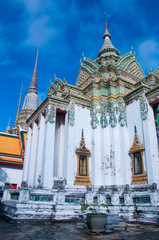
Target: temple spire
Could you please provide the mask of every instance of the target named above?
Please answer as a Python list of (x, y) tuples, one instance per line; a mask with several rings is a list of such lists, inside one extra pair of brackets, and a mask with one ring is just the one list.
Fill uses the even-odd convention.
[(106, 14), (106, 10), (105, 12), (105, 32), (103, 36), (103, 38), (104, 40), (107, 35), (109, 38), (111, 38), (111, 36), (108, 31), (107, 26)]
[(20, 111), (21, 101), (23, 86), (23, 83), (22, 83), (20, 96), (19, 101), (17, 112), (15, 121), (15, 125), (18, 120), (19, 115)]
[(10, 126), (10, 116), (9, 119), (8, 125), (5, 132), (8, 133), (10, 133), (10, 129), (11, 131)]
[(31, 83), (29, 88), (28, 93), (33, 93), (33, 92), (37, 94), (37, 66), (38, 56), (39, 50), (37, 50), (37, 54), (36, 59), (35, 66), (33, 74)]

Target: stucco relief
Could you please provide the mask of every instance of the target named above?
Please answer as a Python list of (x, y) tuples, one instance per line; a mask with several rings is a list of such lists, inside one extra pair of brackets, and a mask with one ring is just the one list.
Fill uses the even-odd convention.
[(103, 161), (101, 163), (101, 171), (104, 172), (105, 175), (108, 175), (110, 171), (111, 175), (112, 176), (116, 174), (115, 171), (115, 151), (113, 151), (112, 146), (111, 144), (110, 149), (110, 153), (109, 155), (105, 155)]

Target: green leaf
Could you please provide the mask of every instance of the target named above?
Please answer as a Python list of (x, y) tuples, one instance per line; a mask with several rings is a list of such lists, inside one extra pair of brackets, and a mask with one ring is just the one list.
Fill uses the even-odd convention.
[(89, 211), (93, 211), (93, 207), (92, 209), (90, 206)]
[(102, 207), (109, 207), (105, 204), (101, 204)]
[(88, 206), (89, 207), (91, 206), (88, 204), (84, 205), (83, 205), (81, 209), (84, 211), (87, 210)]

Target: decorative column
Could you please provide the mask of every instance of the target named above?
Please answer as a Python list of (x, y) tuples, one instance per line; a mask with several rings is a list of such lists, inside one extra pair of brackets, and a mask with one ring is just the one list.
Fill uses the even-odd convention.
[(54, 159), (54, 155), (55, 137), (55, 116), (56, 110), (54, 106), (49, 106), (48, 112), (45, 124), (45, 130), (44, 145), (43, 166), (43, 170), (41, 179), (43, 183), (43, 187), (49, 189), (51, 189), (53, 185), (53, 177)]
[(159, 147), (159, 104), (156, 111), (155, 124), (156, 122), (156, 129), (157, 135), (158, 145)]
[(35, 166), (37, 153), (37, 148), (38, 132), (38, 123), (37, 121), (33, 123), (33, 130), (32, 141), (31, 146), (30, 157), (30, 161), (28, 171), (28, 180), (27, 180), (29, 188), (30, 187), (34, 187), (35, 170)]
[(41, 115), (39, 119), (40, 120), (39, 127), (39, 135), (37, 152), (36, 163), (35, 174), (34, 185), (40, 187), (42, 186), (41, 178), (42, 172), (42, 164), (43, 156), (44, 142), (44, 138), (45, 122), (45, 112), (42, 114)]
[(28, 128), (28, 130), (26, 144), (24, 159), (23, 171), (22, 182), (27, 182), (27, 178), (29, 169), (30, 161), (31, 148), (32, 138), (32, 126), (31, 124)]

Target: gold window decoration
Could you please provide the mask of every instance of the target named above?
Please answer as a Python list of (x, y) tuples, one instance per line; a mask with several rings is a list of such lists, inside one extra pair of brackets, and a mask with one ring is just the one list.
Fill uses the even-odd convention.
[(83, 128), (82, 130), (82, 134), (80, 144), (80, 146), (77, 150), (76, 148), (77, 162), (77, 170), (75, 182), (74, 184), (77, 185), (92, 185), (90, 180), (89, 171), (89, 158), (91, 154), (89, 150), (86, 148), (85, 143), (83, 132)]
[(131, 153), (132, 163), (132, 180), (131, 184), (147, 184), (147, 176), (145, 171), (144, 170), (143, 157), (144, 147), (139, 144), (139, 140), (136, 128), (136, 126), (135, 125), (135, 130), (134, 141), (132, 146), (129, 151), (130, 155)]

